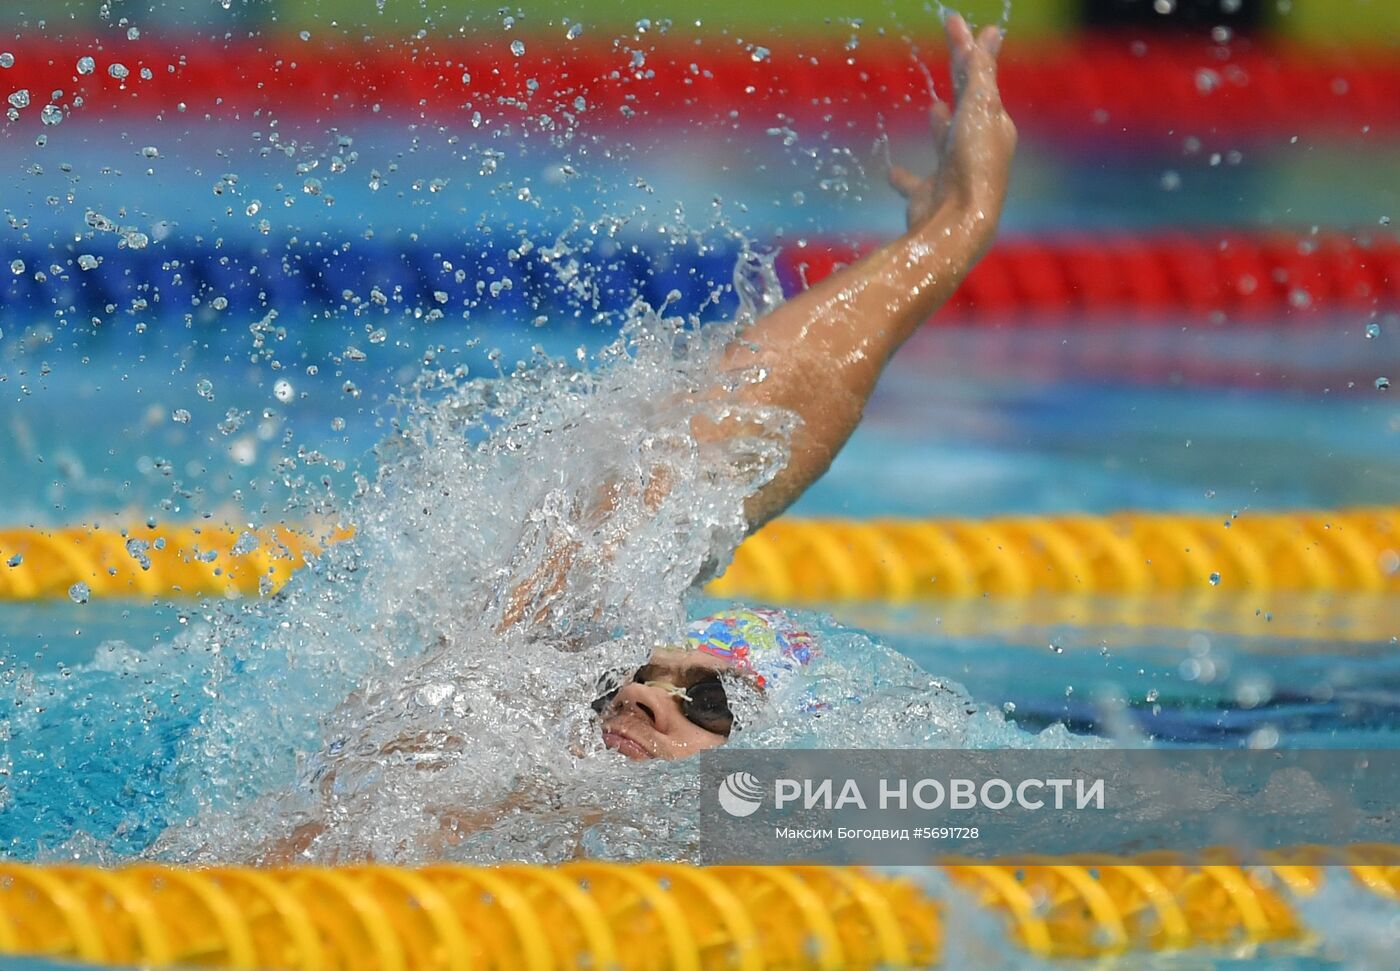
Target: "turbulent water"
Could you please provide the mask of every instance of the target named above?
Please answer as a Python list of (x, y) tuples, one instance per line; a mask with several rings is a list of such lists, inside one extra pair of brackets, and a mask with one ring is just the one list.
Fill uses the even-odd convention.
[[(15, 853), (110, 858), (140, 853), (178, 860), (500, 858), (555, 860), (583, 853), (621, 857), (687, 854), (696, 814), (694, 769), (684, 764), (637, 766), (603, 748), (592, 708), (603, 674), (639, 665), (654, 647), (680, 641), (696, 581), (722, 568), (745, 533), (744, 500), (783, 467), (793, 415), (736, 407), (731, 390), (766, 375), (722, 371), (719, 351), (780, 297), (770, 262), (755, 256), (735, 271), (743, 308), (734, 326), (700, 326), (638, 305), (617, 340), (595, 356), (562, 361), (542, 354), (513, 372), (479, 378), (458, 372), (427, 372), (403, 397), (391, 435), (378, 448), (374, 474), (349, 500), (308, 502), (305, 511), (355, 524), (355, 539), (332, 548), (275, 598), (217, 606), (175, 642), (141, 651), (109, 643), (90, 665), (10, 683), (0, 765), (6, 772), (4, 830)], [(731, 745), (863, 747), (992, 745), (1033, 741), (973, 706), (958, 686), (935, 680), (895, 653), (821, 617), (804, 619), (822, 638), (823, 660), (763, 701), (736, 699), (743, 727)], [(743, 435), (701, 443), (690, 430), (695, 419), (742, 419)], [(814, 693), (824, 702), (821, 719), (807, 713)]]

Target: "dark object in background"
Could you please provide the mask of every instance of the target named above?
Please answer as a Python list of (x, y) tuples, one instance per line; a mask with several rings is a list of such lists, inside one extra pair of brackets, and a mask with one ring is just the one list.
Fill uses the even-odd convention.
[(1228, 26), (1235, 29), (1257, 28), (1264, 24), (1266, 11), (1263, 0), (1082, 0), (1082, 22), (1089, 27), (1154, 27), (1167, 30)]

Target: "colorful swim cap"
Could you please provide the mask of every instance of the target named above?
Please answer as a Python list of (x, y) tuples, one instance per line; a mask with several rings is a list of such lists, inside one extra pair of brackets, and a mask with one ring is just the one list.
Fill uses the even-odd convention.
[(784, 673), (808, 664), (819, 652), (812, 634), (799, 628), (785, 615), (776, 610), (739, 608), (720, 612), (692, 623), (687, 629), (687, 647), (731, 661), (737, 669), (754, 673), (760, 688), (765, 688)]

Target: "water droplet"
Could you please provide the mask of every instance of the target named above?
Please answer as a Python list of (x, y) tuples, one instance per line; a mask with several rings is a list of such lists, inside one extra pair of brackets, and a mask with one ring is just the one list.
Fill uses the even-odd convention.
[(302, 30), (299, 34), (300, 39), (304, 42), (310, 41), (312, 35), (310, 31), (306, 30)]
[(258, 534), (246, 529), (238, 534), (238, 538), (229, 549), (229, 553), (235, 556), (246, 556), (262, 545), (258, 540)]
[(1367, 324), (1364, 331), (1366, 339), (1374, 339), (1379, 336), (1381, 331), (1378, 323), (1373, 322)]
[(261, 204), (259, 200), (252, 200), (245, 210), (246, 215), (251, 217), (257, 215), (261, 209)]
[(568, 29), (566, 33), (566, 38), (569, 40), (575, 40), (582, 35), (584, 29), (582, 23), (573, 23)]
[(756, 46), (751, 50), (750, 57), (755, 62), (762, 62), (768, 60), (771, 53), (768, 48), (760, 46)]
[(1390, 387), (1390, 381), (1388, 377), (1383, 376), (1376, 378), (1374, 384), (1377, 391), (1387, 391)]
[(284, 379), (280, 379), (275, 382), (273, 392), (276, 399), (282, 403), (288, 403), (292, 401), (294, 397), (294, 389), (290, 382)]
[(159, 151), (158, 147), (152, 146), (146, 146), (142, 148), (141, 153), (143, 157), (150, 159), (159, 158)]
[(512, 54), (517, 57), (521, 57), (525, 52), (526, 48), (525, 44), (522, 40), (516, 39), (510, 45), (510, 49)]
[(68, 596), (74, 603), (81, 604), (85, 604), (89, 601), (91, 593), (90, 588), (86, 583), (80, 581), (72, 585), (68, 590)]
[(1057, 640), (1053, 640), (1048, 643), (1048, 648), (1052, 653), (1059, 654), (1064, 654), (1064, 647)]
[(195, 387), (197, 393), (202, 399), (210, 400), (214, 400), (214, 386), (211, 380), (205, 378), (201, 378), (196, 382)]
[(1270, 725), (1266, 725), (1249, 734), (1246, 744), (1248, 748), (1256, 750), (1266, 750), (1276, 748), (1280, 741), (1281, 736), (1277, 728)]
[(11, 568), (18, 568), (23, 562), (23, 555), (16, 553), (6, 561), (6, 565)]
[(223, 296), (218, 296), (211, 301), (211, 305), (214, 310), (221, 311), (227, 309), (229, 302), (227, 298)]
[(30, 102), (30, 95), (28, 89), (20, 89), (8, 95), (8, 103), (17, 109), (23, 109), (29, 106)]
[(191, 420), (191, 413), (187, 410), (183, 408), (179, 408), (172, 411), (171, 416), (171, 420), (176, 423), (183, 424), (188, 424)]
[(1013, 714), (1016, 710), (1016, 704), (1011, 701), (1006, 701), (1001, 705), (1002, 711), (1006, 714)]
[[(144, 572), (151, 569), (151, 562), (148, 552), (152, 546), (150, 542), (132, 536), (125, 542), (125, 548), (129, 556), (137, 561)], [(185, 419), (188, 420), (188, 414)]]
[(140, 36), (140, 32), (139, 28), (135, 26), (131, 26), (127, 32), (127, 39), (131, 41), (139, 40)]
[(119, 62), (109, 65), (108, 72), (109, 76), (118, 80), (123, 80), (128, 77), (130, 72), (126, 66)]
[(26, 266), (23, 260), (16, 259), (11, 262), (10, 267), (13, 274), (17, 276), (21, 275), (26, 271)]
[(89, 56), (83, 56), (77, 61), (76, 68), (76, 73), (80, 75), (90, 75), (94, 73), (95, 69), (95, 60)]
[(303, 185), (303, 191), (307, 194), (313, 196), (319, 196), (323, 190), (323, 185), (320, 180), (313, 178), (307, 178)]
[(1209, 581), (1212, 586), (1218, 586), (1221, 581), (1221, 574), (1217, 572), (1212, 572), (1209, 576)]
[(0, 68), (8, 69), (13, 67), (15, 60), (14, 55), (10, 52), (7, 51), (0, 54)]
[(97, 268), (101, 262), (100, 258), (87, 254), (80, 254), (77, 260), (79, 267), (85, 271), (89, 271)]
[(61, 123), (64, 118), (62, 110), (55, 105), (50, 104), (45, 106), (41, 112), (41, 120), (44, 125), (51, 126), (55, 126)]

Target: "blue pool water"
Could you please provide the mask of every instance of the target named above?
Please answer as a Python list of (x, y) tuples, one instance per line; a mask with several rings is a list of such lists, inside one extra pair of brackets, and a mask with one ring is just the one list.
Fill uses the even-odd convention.
[[(924, 331), (897, 360), (868, 409), (866, 421), (827, 475), (794, 508), (793, 515), (937, 517), (1149, 509), (1247, 515), (1256, 510), (1388, 503), (1400, 490), (1400, 410), (1364, 378), (1396, 361), (1400, 333), (1367, 340), (1345, 321), (1299, 338), (1289, 360), (1272, 332), (1138, 337), (1135, 361), (1179, 361), (1185, 354), (1270, 361), (1274, 385), (1248, 389), (1189, 381), (1134, 383), (1075, 353), (1101, 339), (1090, 333)], [(1015, 716), (1036, 727), (1061, 717), (1080, 730), (1104, 730), (1103, 699), (1126, 701), (1143, 731), (1166, 739), (1239, 743), (1260, 726), (1276, 725), (1293, 744), (1382, 744), (1400, 723), (1399, 606), (1388, 598), (1331, 597), (1304, 604), (1276, 597), (1244, 605), (1279, 617), (1246, 629), (1216, 631), (1190, 622), (1236, 597), (1221, 588), (1193, 609), (988, 601), (907, 608), (836, 607), (836, 615), (883, 634), (930, 670), (962, 679), (982, 703), (1015, 705)], [(165, 517), (188, 520), (196, 510), (232, 510), (236, 491), (267, 504), (275, 521), (277, 487), (264, 484), (284, 433), (346, 463), (341, 480), (370, 465), (369, 451), (384, 432), (395, 368), (381, 367), (358, 400), (347, 403), (331, 379), (314, 384), (268, 438), (252, 435), (260, 454), (248, 466), (228, 459), (228, 437), (211, 428), (231, 406), (251, 411), (266, 397), (264, 376), (229, 364), (183, 371), (165, 361), (127, 362), (52, 370), (32, 396), (18, 400), (2, 433), (17, 460), (1, 469), (13, 521), (77, 521), (123, 508), (142, 518), (171, 496), (170, 478), (189, 481)], [(0, 605), (0, 640), (10, 661), (41, 671), (83, 662), (103, 640), (119, 638), (137, 647), (173, 636), (198, 604), (62, 603)], [(1207, 680), (1183, 680), (1181, 661), (1202, 651), (1202, 636), (1223, 672)], [(1263, 679), (1275, 686), (1270, 704), (1241, 708), (1233, 695)], [(187, 427), (170, 423), (167, 410), (178, 401), (203, 410)], [(200, 374), (215, 375), (216, 401), (205, 402), (189, 392)], [(1054, 359), (999, 349), (1020, 341), (1054, 347)], [(387, 349), (409, 370), (415, 354), (401, 347)], [(1365, 637), (1348, 633), (1348, 617), (1366, 619)], [(162, 457), (177, 459), (171, 477), (159, 469)], [(106, 417), (101, 426), (83, 421), (94, 409)], [(344, 415), (345, 431), (331, 431), (331, 420)], [(1319, 701), (1318, 684), (1336, 689)]]
[[(1257, 510), (1391, 503), (1400, 491), (1400, 410), (1374, 379), (1400, 371), (1400, 321), (1384, 317), (1379, 335), (1366, 337), (1367, 320), (1342, 318), (1306, 326), (1241, 327), (1185, 319), (1144, 328), (929, 328), (914, 338), (884, 378), (861, 427), (829, 472), (793, 509), (793, 515), (940, 517), (1148, 509), (1246, 516)], [(394, 425), (395, 399), (428, 363), (495, 374), (541, 350), (558, 355), (600, 347), (613, 334), (613, 320), (554, 315), (539, 324), (522, 308), (484, 307), (469, 319), (421, 320), (409, 305), (302, 320), (298, 300), (271, 301), (280, 315), (256, 332), (247, 297), (220, 312), (203, 303), (187, 323), (167, 308), (120, 313), (98, 325), (10, 318), (0, 325), (1, 489), (8, 523), (44, 525), (91, 520), (279, 523), (286, 514), (288, 474), (312, 474), (346, 496)], [(1076, 732), (1175, 744), (1335, 746), (1390, 745), (1400, 741), (1400, 605), (1392, 598), (1266, 598), (1236, 604), (1226, 586), (1201, 596), (1141, 602), (987, 600), (896, 609), (874, 605), (832, 605), (835, 618), (872, 631), (934, 673), (962, 681), (978, 703), (1033, 731), (1061, 722)], [(103, 831), (122, 830), (121, 847), (140, 848), (180, 807), (157, 771), (199, 714), (197, 663), (150, 687), (151, 697), (108, 718), (102, 693), (131, 690), (107, 674), (77, 724), (54, 726), (38, 777), (59, 780), (72, 758), (90, 758), (124, 794), (92, 800)], [(1096, 223), (1091, 184), (1115, 199), (1120, 223), (1149, 227), (1202, 221), (1226, 197), (1236, 222), (1267, 221), (1299, 161), (1265, 157), (1239, 172), (1200, 173), (1215, 188), (1186, 196), (1183, 207), (1132, 192), (1133, 179), (1147, 182), (1160, 161), (1116, 159), (1106, 182), (1056, 158), (1028, 155), (1008, 230), (1037, 232)], [(202, 620), (199, 603), (0, 604), (0, 657), (12, 685), (93, 662), (112, 640), (144, 653)], [(665, 164), (675, 150), (639, 145), (634, 156), (657, 196), (700, 207), (694, 186), (709, 174), (736, 210), (779, 198), (776, 211), (748, 221), (762, 239), (799, 238), (806, 231), (891, 232), (895, 210), (878, 188), (794, 204), (770, 183), (791, 158), (726, 145), (760, 175), (738, 180), (725, 162)], [(483, 238), (483, 228), (452, 229), (462, 196), (413, 194), (409, 224), (398, 206), (356, 182), (330, 207), (294, 208), (301, 247), (355, 237), (357, 224), (394, 247), (420, 231), (419, 248)], [(193, 191), (209, 177), (185, 167), (174, 205), (142, 182), (112, 182), (134, 211), (180, 222), (209, 212)], [(548, 244), (555, 220), (509, 197), (493, 204), (493, 247), (529, 236)], [(216, 216), (202, 257), (258, 250), (244, 218)], [(549, 180), (549, 155), (530, 150), (501, 161), (512, 181)], [(621, 188), (602, 202), (580, 189), (577, 207), (597, 203), (645, 228), (653, 217)], [(408, 185), (448, 164), (444, 145), (407, 158), (397, 178)], [(277, 173), (246, 159), (239, 199), (270, 195)], [(1304, 214), (1320, 217), (1332, 200), (1313, 192), (1292, 200)], [(30, 234), (42, 241), (62, 214), (35, 210)], [(188, 135), (170, 155), (207, 153), (213, 144)], [(173, 275), (157, 259), (133, 271)], [(368, 155), (377, 149), (372, 130), (359, 145)], [(39, 829), (62, 831), (63, 812)]]
[[(1005, 334), (930, 330), (920, 335), (887, 375), (862, 427), (825, 479), (798, 504), (797, 514), (870, 517), (1042, 513), (1134, 507), (1248, 515), (1250, 510), (1386, 502), (1400, 483), (1400, 418), (1393, 404), (1361, 381), (1395, 343), (1369, 341), (1339, 321), (1326, 355), (1281, 349), (1275, 334), (1238, 333), (1202, 338), (1145, 334), (1124, 344), (1137, 364), (1192, 354), (1273, 362), (1272, 379), (1248, 390), (1199, 381), (1132, 382), (1076, 348), (1095, 339), (1087, 333), (1026, 334), (1024, 339), (1060, 348), (1053, 355), (1004, 352)], [(1062, 722), (1077, 732), (1179, 745), (1400, 746), (1400, 652), (1386, 630), (1400, 632), (1397, 598), (1324, 597), (1298, 603), (1262, 599), (1229, 612), (1250, 617), (1253, 606), (1277, 617), (1219, 631), (1206, 620), (1229, 593), (1138, 601), (1055, 598), (913, 606), (832, 605), (840, 620), (869, 629), (932, 672), (962, 681), (980, 706), (1000, 708), (1027, 731)], [(76, 827), (107, 836), (108, 852), (136, 852), (190, 807), (163, 772), (200, 713), (200, 661), (163, 665), (137, 685), (117, 677), (106, 642), (117, 638), (141, 652), (169, 642), (202, 615), (198, 603), (66, 602), (0, 605), (0, 642), (7, 672), (52, 673), (97, 660), (106, 673), (80, 672), (90, 704), (60, 703), (68, 716), (26, 741), (22, 762), (31, 779), (55, 787), (79, 766), (92, 788), (76, 798), (21, 801), (26, 818), (6, 822), (22, 856), (45, 852), (30, 837)], [(142, 479), (143, 457), (163, 454), (206, 463), (209, 470), (183, 469), (193, 483), (226, 478), (219, 499), (182, 498), (216, 508), (260, 476), (264, 467), (227, 461), (223, 435), (147, 420), (151, 393), (189, 402), (189, 376), (163, 362), (132, 366), (127, 381), (99, 388), (116, 367), (49, 374), (47, 387), (10, 414), (9, 435), (23, 426), (43, 463), (5, 469), (11, 495), (29, 503), (35, 520), (75, 519), (111, 510), (115, 493), (130, 510), (149, 508), (171, 493), (158, 475)], [(355, 468), (384, 430), (385, 407), (336, 408), (314, 393), (287, 414), (299, 442), (314, 442)], [(1240, 958), (1212, 955), (1203, 967), (1313, 971), (1340, 966), (1329, 959), (1281, 952)], [(257, 375), (219, 369), (215, 414), (266, 395)], [(1333, 936), (1355, 901), (1311, 903), (1307, 919)], [(1353, 927), (1353, 953), (1363, 953), (1381, 937)], [(54, 479), (47, 470), (62, 461), (83, 467), (84, 475)], [(101, 428), (83, 421), (95, 399), (108, 420)], [(1349, 635), (1347, 619), (1366, 618), (1366, 636)], [(350, 415), (345, 432), (327, 434), (333, 416)], [(29, 960), (16, 968), (53, 971), (59, 966)], [(384, 378), (362, 397), (391, 390)]]
[[(1249, 511), (1393, 502), (1400, 493), (1400, 407), (1374, 381), (1400, 372), (1400, 320), (1384, 318), (1379, 336), (1367, 339), (1362, 318), (1244, 330), (1187, 319), (1148, 329), (929, 329), (916, 338), (888, 372), (861, 428), (825, 478), (798, 503), (793, 515), (936, 517), (1150, 509), (1248, 516)], [(508, 369), (540, 347), (557, 355), (606, 342), (614, 322), (491, 314), (431, 323), (399, 312), (303, 320), (300, 301), (273, 302), (280, 316), (259, 336), (243, 304), (228, 311), (120, 310), (96, 326), (33, 312), (34, 296), (9, 279), (0, 328), (0, 488), (4, 523), (43, 525), (101, 519), (277, 523), (286, 513), (288, 459), (345, 495), (393, 426), (393, 399), (426, 365), (467, 365), (479, 374)], [(39, 264), (92, 209), (126, 212), (155, 242), (201, 235), (209, 252), (257, 249), (263, 240), (245, 206), (281, 204), (275, 248), (361, 241), (447, 245), (488, 229), (509, 245), (528, 234), (544, 243), (576, 219), (626, 215), (627, 231), (659, 235), (677, 204), (693, 216), (715, 206), (757, 240), (892, 233), (900, 218), (891, 196), (860, 171), (847, 187), (831, 189), (832, 161), (736, 141), (704, 146), (640, 141), (572, 183), (560, 180), (555, 153), (538, 143), (511, 148), (489, 180), (475, 174), (484, 156), (430, 136), (404, 154), (399, 132), (360, 122), (353, 133), (364, 162), (335, 188), (335, 205), (276, 187), (293, 181), (292, 163), (260, 156), (249, 131), (212, 130), (193, 121), (116, 132), (65, 125), (42, 152), (18, 138), (0, 144), (0, 159), (21, 178), (25, 207), (28, 261)], [(964, 682), (975, 700), (1032, 732), (1060, 722), (1075, 732), (1174, 744), (1362, 747), (1400, 745), (1400, 597), (1240, 598), (1224, 588), (1182, 598), (987, 600), (908, 607), (830, 605), (837, 620), (870, 630), (932, 672)], [(200, 659), (165, 658), (136, 684), (119, 676), (125, 650), (151, 655), (203, 618), (205, 604), (67, 602), (0, 605), (0, 680), (40, 710), (47, 685), (81, 678), (82, 690), (62, 689), (64, 718), (12, 744), (34, 787), (0, 832), (25, 857), (82, 827), (119, 853), (138, 851), (191, 806), (161, 773), (202, 713)], [(1396, 207), (1395, 145), (1357, 157), (1341, 146), (1251, 148), (1241, 164), (1210, 168), (1204, 158), (1094, 157), (1029, 145), (1021, 158), (1006, 230), (1014, 233), (1225, 225), (1254, 227), (1365, 224)], [(94, 784), (82, 799), (61, 799), (57, 790), (78, 771)], [(389, 190), (369, 188), (367, 169), (396, 164)], [(160, 146), (159, 179), (142, 176), (145, 144)], [(210, 195), (222, 171), (240, 172), (238, 193)], [(325, 143), (325, 132), (287, 128), (286, 140)], [(74, 201), (59, 156), (86, 178)], [(441, 193), (414, 185), (456, 172)], [(1343, 161), (1354, 176), (1344, 185), (1330, 175)], [(1166, 171), (1180, 174), (1180, 189), (1162, 191)], [(139, 274), (172, 274), (157, 258)]]

